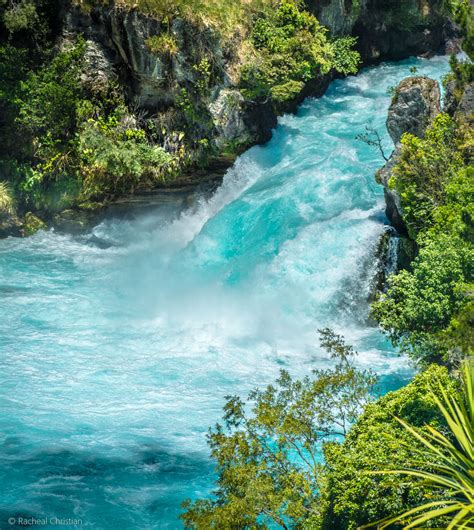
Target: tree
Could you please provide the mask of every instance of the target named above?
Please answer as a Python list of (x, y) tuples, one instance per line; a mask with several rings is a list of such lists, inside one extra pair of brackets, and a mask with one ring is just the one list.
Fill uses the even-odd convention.
[(376, 147), (384, 160), (388, 163), (389, 157), (385, 153), (382, 143), (382, 139), (378, 131), (371, 126), (366, 125), (364, 133), (361, 133), (356, 136), (356, 139), (361, 141), (372, 147)]
[(444, 234), (440, 234), (425, 241), (412, 265), (412, 271), (404, 270), (388, 278), (388, 291), (381, 295), (380, 299), (372, 305), (372, 314), (387, 333), (393, 344), (423, 364), (435, 361), (449, 362), (450, 352), (458, 347), (467, 355), (473, 347), (472, 342), (468, 343), (456, 341), (453, 343), (445, 340), (454, 319), (458, 319), (468, 306), (471, 298), (469, 284), (472, 280), (472, 267), (474, 252), (460, 237)]
[(439, 114), (422, 139), (407, 134), (402, 137), (402, 149), (389, 183), (399, 194), (410, 237), (416, 241), (419, 252), (409, 270), (403, 270), (389, 278), (387, 291), (372, 305), (372, 314), (389, 336), (393, 343), (415, 359), (425, 364), (435, 361), (456, 364), (459, 358), (472, 352), (474, 345), (471, 334), (459, 333), (460, 327), (467, 331), (472, 323), (472, 299), (474, 275), (473, 264), (473, 228), (474, 174), (470, 161), (472, 141), (472, 128), (466, 128), (458, 118), (454, 119), (445, 114)]
[(314, 371), (313, 377), (306, 377), (302, 380), (295, 380), (284, 370), (274, 385), (251, 392), (247, 403), (236, 397), (228, 397), (224, 410), (224, 424), (211, 429), (208, 438), (212, 456), (217, 462), (218, 487), (214, 498), (192, 502), (188, 500), (183, 505), (186, 511), (181, 518), (188, 529), (215, 529), (268, 528), (268, 524), (282, 528), (301, 528), (305, 523), (318, 517), (318, 481), (322, 472), (321, 443), (326, 440), (345, 436), (360, 412), (369, 401), (377, 379), (372, 372), (356, 369), (353, 360), (356, 352), (330, 329), (320, 330), (321, 344), (336, 362), (333, 368)]
[[(314, 525), (307, 527), (312, 530), (355, 530), (361, 526), (408, 510), (414, 506), (429, 501), (433, 492), (423, 484), (422, 479), (401, 474), (372, 474), (380, 469), (394, 469), (427, 466), (427, 458), (423, 456), (423, 445), (406, 430), (395, 418), (400, 418), (421, 433), (427, 433), (431, 427), (443, 432), (447, 427), (443, 417), (436, 405), (436, 400), (442, 396), (438, 387), (432, 389), (432, 381), (439, 381), (447, 395), (452, 396), (458, 392), (458, 382), (450, 377), (446, 368), (432, 365), (416, 376), (409, 384), (370, 403), (349, 432), (343, 443), (328, 442), (323, 445), (325, 466), (319, 485), (319, 500), (321, 515)], [(394, 530), (402, 527), (394, 524)]]
[[(474, 360), (470, 359), (463, 364), (463, 380), (461, 392), (456, 397), (450, 396), (440, 381), (432, 382), (432, 396), (448, 427), (448, 432), (429, 427), (422, 433), (405, 421), (398, 419), (399, 422), (410, 435), (409, 443), (412, 449), (414, 441), (421, 443), (422, 448), (415, 450), (421, 464), (415, 468), (402, 469), (391, 471), (381, 471), (382, 474), (399, 474), (422, 479), (431, 491), (431, 500), (415, 507), (397, 516), (364, 527), (367, 528), (376, 526), (382, 530), (395, 523), (407, 524), (403, 528), (416, 528), (427, 523), (431, 524), (442, 524), (442, 528), (453, 529), (466, 529), (474, 527)], [(440, 398), (434, 393), (437, 386)]]

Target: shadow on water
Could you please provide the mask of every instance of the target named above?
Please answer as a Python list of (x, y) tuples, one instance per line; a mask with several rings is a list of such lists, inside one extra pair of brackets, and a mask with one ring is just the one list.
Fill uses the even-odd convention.
[(32, 452), (19, 437), (7, 437), (0, 449), (0, 465), (3, 470), (7, 464), (10, 471), (8, 478), (0, 472), (0, 483), (8, 488), (12, 482), (23, 490), (28, 501), (10, 502), (8, 492), (4, 492), (2, 505), (0, 509), (0, 528), (23, 528), (27, 526), (82, 528), (86, 527), (107, 528), (169, 528), (160, 521), (177, 519), (181, 510), (180, 505), (183, 500), (183, 493), (192, 483), (197, 492), (208, 494), (209, 479), (213, 472), (213, 464), (203, 454), (175, 453), (157, 446), (146, 445), (129, 449), (127, 457), (117, 457), (53, 446)]

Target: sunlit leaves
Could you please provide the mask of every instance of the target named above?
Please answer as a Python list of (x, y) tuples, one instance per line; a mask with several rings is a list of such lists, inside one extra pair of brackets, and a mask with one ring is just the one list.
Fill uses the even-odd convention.
[(376, 381), (373, 372), (357, 370), (352, 362), (356, 352), (329, 329), (321, 330), (322, 344), (336, 363), (333, 368), (315, 371), (312, 376), (296, 381), (284, 370), (273, 386), (251, 392), (247, 403), (236, 397), (228, 397), (224, 412), (224, 425), (218, 425), (208, 433), (211, 453), (217, 464), (218, 480), (214, 499), (185, 503), (184, 523), (187, 528), (203, 529), (214, 528), (267, 528), (269, 523), (283, 528), (296, 528), (318, 516), (318, 482), (321, 472), (320, 450), (322, 441), (343, 435), (368, 401)]

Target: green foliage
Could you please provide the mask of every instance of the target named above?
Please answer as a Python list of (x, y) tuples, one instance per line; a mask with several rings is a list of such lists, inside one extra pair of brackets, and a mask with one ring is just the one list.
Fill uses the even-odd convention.
[[(426, 457), (420, 458), (421, 443), (412, 437), (394, 417), (400, 418), (414, 426), (418, 432), (428, 432), (430, 426), (439, 429), (445, 426), (442, 415), (436, 407), (436, 399), (431, 390), (433, 380), (440, 381), (448, 395), (454, 395), (457, 390), (456, 382), (450, 379), (446, 369), (433, 365), (415, 377), (411, 383), (399, 390), (387, 394), (374, 403), (368, 405), (342, 444), (329, 442), (324, 445), (325, 469), (320, 485), (321, 518), (312, 526), (313, 530), (356, 530), (361, 525), (396, 514), (430, 498), (430, 492), (419, 479), (398, 474), (376, 475), (372, 471), (383, 469), (395, 469), (408, 466), (420, 465), (420, 468), (429, 469), (431, 464)], [(436, 389), (436, 396), (441, 393)]]
[(148, 38), (145, 43), (150, 52), (158, 55), (162, 54), (167, 55), (171, 57), (176, 55), (179, 50), (177, 41), (174, 36), (168, 33), (162, 33), (162, 34), (153, 36)]
[(172, 175), (175, 166), (173, 157), (164, 151), (161, 147), (149, 144), (144, 131), (138, 128), (126, 126), (120, 119), (120, 109), (106, 120), (102, 119), (97, 120), (89, 119), (84, 125), (78, 135), (78, 152), (80, 159), (80, 170), (83, 177), (83, 189), (81, 200), (100, 199), (108, 195), (114, 195), (126, 193), (133, 193), (137, 187), (147, 181), (152, 183), (158, 181), (163, 180)]
[(472, 295), (473, 269), (474, 169), (470, 164), (472, 149), (472, 132), (459, 117), (457, 121), (444, 114), (440, 114), (428, 129), (423, 140), (407, 134), (402, 139), (402, 150), (390, 183), (399, 193), (409, 234), (418, 243), (419, 253), (409, 271), (405, 270), (390, 278), (388, 282), (388, 289), (372, 307), (373, 315), (388, 334), (393, 343), (421, 362), (442, 361), (455, 364), (460, 356), (470, 353), (474, 346), (471, 333), (460, 334), (460, 330), (466, 330), (472, 321)]
[(373, 304), (373, 315), (387, 332), (392, 341), (400, 346), (402, 350), (425, 362), (439, 359), (447, 353), (444, 348), (443, 333), (450, 325), (453, 318), (469, 301), (469, 282), (473, 281), (474, 250), (459, 237), (445, 234), (440, 234), (426, 240), (412, 266), (412, 271), (404, 270), (389, 278), (388, 291), (379, 301)]
[(76, 109), (78, 101), (83, 95), (83, 90), (78, 82), (85, 51), (85, 42), (80, 38), (74, 45), (68, 46), (56, 55), (52, 59), (47, 65), (36, 72), (31, 72), (25, 81), (20, 84), (20, 90), (15, 102), (18, 109), (17, 122), (24, 131), (37, 140), (37, 150), (48, 149), (51, 144), (64, 143), (68, 141), (74, 133), (76, 125)]
[[(463, 363), (463, 379), (461, 392), (457, 395), (451, 396), (441, 381), (435, 379), (431, 384), (431, 394), (448, 427), (447, 434), (430, 426), (424, 432), (420, 432), (413, 426), (403, 420), (397, 419), (411, 437), (411, 444), (407, 445), (417, 456), (419, 460), (416, 468), (408, 469), (406, 465), (400, 470), (381, 471), (380, 473), (402, 475), (423, 479), (425, 486), (431, 493), (430, 501), (414, 507), (402, 514), (366, 526), (365, 528), (376, 526), (381, 529), (387, 528), (396, 523), (410, 524), (407, 528), (436, 524), (449, 529), (465, 529), (474, 527), (474, 363), (472, 359)], [(412, 448), (415, 442), (423, 446), (419, 449)], [(440, 393), (439, 398), (434, 391)]]
[(10, 215), (14, 213), (15, 209), (13, 196), (9, 185), (5, 182), (0, 181), (0, 217), (6, 215)]
[(463, 45), (462, 43), (463, 49), (472, 60), (474, 55), (474, 16), (472, 3), (468, 0), (445, 0), (450, 10), (454, 15), (455, 21), (462, 27), (464, 34)]
[[(210, 26), (215, 30), (226, 36), (232, 35), (237, 30), (245, 30), (252, 22), (252, 14), (273, 8), (274, 0), (239, 0), (227, 1), (205, 0), (115, 0), (115, 4), (120, 8), (136, 9), (143, 13), (154, 16), (159, 19), (174, 19), (180, 17), (194, 22), (199, 25)], [(108, 5), (108, 0), (72, 0), (86, 10), (95, 5)]]
[(460, 60), (453, 54), (450, 59), (451, 72), (447, 75), (445, 80), (443, 80), (445, 87), (451, 81), (453, 82), (450, 87), (450, 91), (454, 97), (456, 102), (459, 103), (464, 93), (466, 86), (474, 80), (474, 63), (470, 60)]
[(361, 57), (352, 48), (356, 40), (348, 37), (331, 41), (327, 38), (327, 30), (319, 24), (316, 18), (304, 9), (304, 5), (298, 0), (281, 0), (277, 10), (273, 12), (267, 12), (255, 22), (251, 35), (251, 40), (257, 56), (242, 67), (241, 74), (241, 85), (245, 96), (250, 99), (264, 99), (275, 95), (274, 103), (284, 102), (294, 98), (296, 87), (301, 86), (306, 82), (319, 76), (326, 74), (333, 68), (337, 71), (346, 74), (356, 72)]
[(318, 454), (322, 440), (344, 434), (368, 400), (376, 380), (371, 372), (357, 370), (353, 364), (354, 350), (346, 345), (341, 338), (329, 330), (322, 330), (322, 345), (336, 362), (335, 368), (315, 371), (313, 378), (307, 377), (300, 381), (292, 379), (287, 372), (282, 371), (279, 379), (264, 390), (255, 390), (249, 396), (249, 404), (236, 397), (229, 397), (224, 410), (224, 426), (218, 424), (209, 434), (211, 453), (217, 464), (218, 488), (213, 499), (184, 503), (186, 511), (182, 517), (186, 528), (203, 529), (266, 528), (270, 527), (298, 528), (318, 515), (318, 481), (322, 468)]
[(447, 198), (446, 188), (457, 173), (461, 170), (464, 162), (462, 152), (458, 149), (457, 126), (453, 119), (445, 114), (440, 114), (435, 119), (433, 124), (428, 128), (424, 140), (410, 134), (405, 134), (402, 138), (402, 151), (393, 173), (390, 183), (391, 187), (396, 189), (400, 195), (403, 207), (405, 221), (412, 239), (423, 228), (431, 224), (434, 211), (445, 203)]
[(35, 3), (31, 0), (21, 0), (17, 2), (12, 2), (8, 8), (4, 13), (3, 18), (6, 29), (12, 33), (22, 30), (31, 29), (38, 23), (38, 15)]
[(353, 37), (342, 37), (332, 41), (331, 44), (333, 51), (332, 62), (332, 66), (336, 71), (345, 75), (353, 74), (357, 73), (359, 66), (361, 62), (360, 55), (354, 48), (357, 42), (357, 38)]
[(176, 157), (169, 155), (160, 147), (149, 142), (147, 132), (139, 126), (130, 124), (131, 118), (119, 89), (111, 83), (99, 95), (89, 93), (81, 81), (86, 49), (86, 42), (80, 36), (75, 42), (66, 44), (59, 51), (44, 49), (39, 64), (29, 63), (30, 51), (10, 44), (0, 47), (0, 111), (6, 119), (1, 122), (1, 132), (10, 142), (1, 146), (2, 165), (8, 168), (9, 179), (17, 194), (20, 209), (38, 212), (54, 212), (91, 199), (100, 200), (119, 193), (129, 193), (145, 183), (152, 184), (170, 177), (176, 172)]
[(208, 94), (211, 81), (211, 74), (212, 76), (211, 66), (210, 62), (208, 58), (203, 58), (199, 63), (193, 66), (193, 69), (197, 75), (197, 79), (195, 83), (196, 88), (198, 92), (201, 97), (206, 97)]
[(287, 101), (291, 101), (298, 97), (304, 87), (304, 83), (301, 81), (296, 81), (292, 80), (285, 83), (278, 85), (272, 87), (270, 91), (271, 98), (275, 103), (279, 104), (283, 103)]

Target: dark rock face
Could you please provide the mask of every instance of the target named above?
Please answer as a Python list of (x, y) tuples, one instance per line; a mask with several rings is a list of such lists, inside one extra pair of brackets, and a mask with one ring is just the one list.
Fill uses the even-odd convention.
[(453, 116), (456, 114), (461, 115), (463, 119), (468, 121), (470, 124), (474, 119), (474, 83), (470, 83), (465, 86), (459, 87), (455, 79), (451, 79), (446, 83), (443, 111)]
[[(161, 21), (135, 10), (126, 10), (115, 7), (96, 7), (87, 12), (66, 3), (63, 15), (64, 24), (63, 35), (65, 39), (78, 34), (83, 34), (87, 42), (86, 67), (82, 80), (88, 88), (98, 92), (110, 80), (118, 80), (125, 90), (133, 108), (157, 118), (158, 130), (181, 130), (185, 118), (178, 102), (184, 90), (191, 94), (200, 74), (195, 67), (205, 58), (212, 55), (212, 73), (208, 93), (195, 102), (203, 116), (195, 137), (207, 138), (219, 149), (229, 144), (237, 144), (243, 148), (259, 143), (265, 143), (271, 136), (271, 130), (276, 126), (277, 118), (272, 105), (251, 103), (245, 100), (236, 88), (235, 65), (239, 63), (238, 43), (222, 42), (218, 34), (211, 29), (194, 26), (192, 22), (178, 18), (173, 19), (166, 31)], [(150, 39), (161, 36), (165, 33), (176, 42), (176, 50), (172, 53), (150, 49)]]
[(397, 144), (404, 133), (410, 133), (419, 137), (423, 137), (424, 132), (429, 124), (437, 114), (441, 111), (440, 101), (440, 90), (437, 82), (426, 77), (410, 77), (403, 80), (398, 86), (396, 90), (395, 95), (389, 109), (387, 121), (387, 128), (394, 143)]
[(451, 50), (455, 44), (457, 29), (445, 19), (442, 0), (310, 0), (309, 4), (319, 20), (335, 34), (351, 34), (358, 37), (358, 47), (365, 62), (373, 62), (390, 59), (400, 59), (412, 55), (428, 54), (437, 51), (444, 51), (447, 43)]
[[(201, 119), (203, 131), (196, 131), (196, 136), (208, 139), (219, 149), (226, 145), (238, 145), (240, 149), (268, 141), (278, 118), (272, 105), (244, 101), (238, 92), (236, 74), (239, 62), (239, 41), (244, 37), (236, 35), (228, 42), (223, 42), (214, 30), (195, 27), (192, 22), (178, 18), (173, 19), (166, 31), (161, 21), (135, 10), (118, 9), (113, 2), (84, 11), (64, 1), (62, 14), (64, 38), (81, 32), (89, 43), (86, 56), (88, 67), (82, 78), (87, 87), (101, 89), (109, 78), (117, 79), (126, 89), (129, 99), (136, 108), (158, 117), (159, 129), (181, 130), (182, 113), (177, 102), (183, 89), (190, 89), (197, 79), (196, 65), (203, 57), (203, 50), (212, 55), (212, 80), (209, 96), (198, 102), (207, 119)], [(441, 0), (323, 0), (308, 0), (307, 5), (334, 35), (351, 34), (359, 37), (358, 46), (365, 62), (401, 57), (436, 51), (452, 32), (441, 12)], [(330, 78), (324, 78), (308, 83), (302, 93), (283, 110), (291, 113), (305, 96), (322, 95)], [(176, 51), (171, 53), (151, 51), (148, 39), (163, 35), (164, 31), (176, 42)]]
[(457, 110), (464, 115), (467, 119), (472, 121), (474, 110), (474, 83), (469, 83), (465, 88), (462, 96)]
[(376, 179), (384, 186), (384, 195), (386, 206), (385, 213), (391, 224), (400, 234), (407, 235), (407, 230), (403, 218), (403, 214), (400, 197), (396, 191), (390, 188), (389, 183), (392, 173), (394, 167), (398, 161), (400, 150), (398, 147), (391, 156), (387, 163), (378, 171)]
[(391, 223), (400, 234), (407, 235), (407, 230), (403, 218), (403, 211), (400, 198), (396, 190), (390, 188), (390, 178), (400, 155), (400, 138), (405, 133), (410, 133), (422, 138), (426, 128), (441, 110), (439, 86), (437, 82), (425, 77), (410, 77), (401, 81), (396, 90), (395, 96), (388, 113), (387, 127), (396, 146), (395, 150), (386, 164), (377, 174), (376, 178), (383, 185), (386, 205), (386, 214)]

